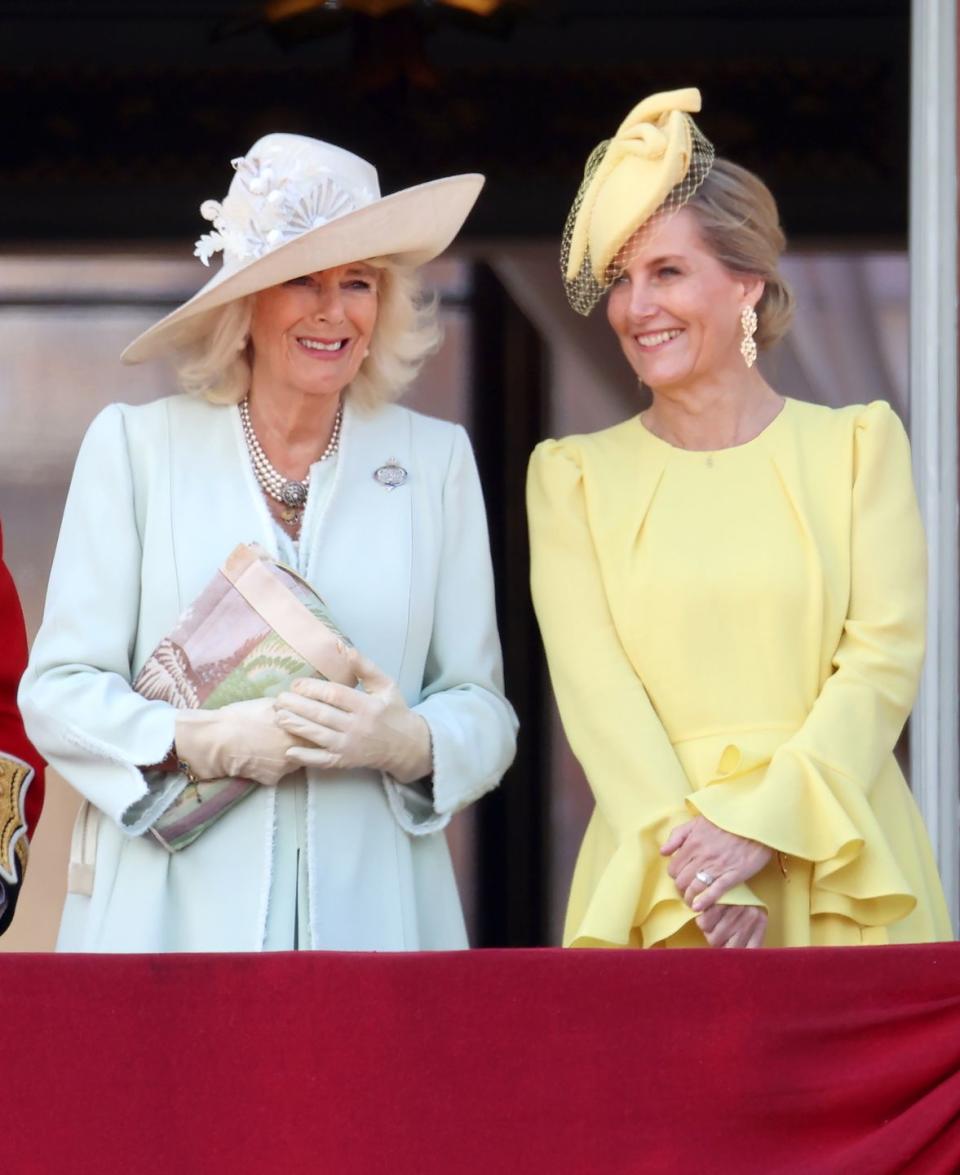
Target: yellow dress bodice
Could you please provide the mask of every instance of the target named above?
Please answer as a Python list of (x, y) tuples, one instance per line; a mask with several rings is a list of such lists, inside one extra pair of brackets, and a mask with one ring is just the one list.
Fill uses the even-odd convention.
[(929, 940), (951, 936), (944, 899), (922, 822), (892, 752), (913, 701), (924, 648), (925, 553), (905, 433), (886, 403), (834, 411), (788, 400), (778, 417), (752, 442), (711, 454), (677, 449), (647, 431), (638, 417), (602, 433), (542, 443), (532, 456), (528, 489), (534, 599), (564, 727), (597, 799), (572, 882), (565, 933), (567, 945), (704, 945), (704, 940), (668, 875), (659, 848), (671, 829), (699, 812), (721, 827), (769, 845), (788, 858), (786, 878), (775, 859), (759, 875), (728, 893), (727, 902), (763, 903), (769, 911), (768, 946)]

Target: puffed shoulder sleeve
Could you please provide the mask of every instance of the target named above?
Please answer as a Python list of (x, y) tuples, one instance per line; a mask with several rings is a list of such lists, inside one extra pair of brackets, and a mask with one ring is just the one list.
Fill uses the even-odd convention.
[(926, 565), (924, 536), (912, 479), (909, 444), (902, 424), (886, 403), (876, 402), (862, 410), (853, 429), (853, 451), (849, 538), (849, 604), (831, 670), (803, 726), (775, 751), (764, 771), (730, 760), (728, 778), (716, 780), (691, 798), (691, 805), (719, 826), (814, 863), (810, 913), (839, 914), (866, 926), (884, 926), (907, 915), (917, 904), (872, 806), (874, 786), (884, 770), (892, 768), (891, 754), (915, 699), (924, 650)]
[(386, 776), (388, 799), (401, 826), (412, 835), (436, 833), (448, 823), (452, 815), (497, 786), (515, 756), (517, 719), (504, 693), (502, 655), (497, 626), (493, 578), (485, 510), (479, 477), (468, 437), (462, 427), (456, 425), (443, 485), (441, 511), (442, 543), (435, 588), (433, 624), (420, 698), (412, 708), (426, 720), (431, 732), (433, 763), (431, 796), (427, 796), (415, 785), (402, 785)]
[(131, 660), (139, 617), (141, 570), (141, 543), (136, 518), (133, 477), (122, 406), (110, 405), (93, 421), (82, 443), (68, 495), (48, 586), (43, 619), (21, 687), (19, 701), (29, 736), (47, 760), (80, 793), (132, 836), (146, 830), (184, 785), (180, 775), (163, 775), (150, 785), (139, 768), (163, 761), (173, 744), (175, 710), (164, 702), (146, 700), (131, 689)]
[[(529, 466), (527, 496), (531, 550), (531, 587), (553, 686), (567, 738), (586, 775), (600, 811), (616, 846), (574, 925), (567, 924), (566, 945), (628, 944), (638, 928), (644, 947), (664, 941), (695, 917), (682, 901), (659, 850), (673, 826), (689, 818), (685, 803), (691, 788), (664, 729), (619, 638), (608, 603), (588, 517), (581, 454), (575, 439), (542, 442), (534, 451)], [(743, 885), (729, 892), (726, 903), (757, 904)]]

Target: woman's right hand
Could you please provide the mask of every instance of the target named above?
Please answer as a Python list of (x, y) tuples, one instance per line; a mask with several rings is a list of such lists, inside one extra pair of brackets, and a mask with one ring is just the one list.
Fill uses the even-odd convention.
[(762, 947), (767, 925), (767, 911), (761, 907), (749, 905), (726, 905), (716, 904), (698, 916), (695, 921), (711, 947), (730, 947), (753, 948)]
[(185, 763), (196, 780), (209, 780), (227, 777), (249, 778), (263, 785), (273, 786), (286, 775), (299, 769), (300, 765), (285, 756), (291, 747), (308, 745), (278, 725), (273, 699), (264, 697), (230, 704), (214, 710), (193, 709), (178, 711), (176, 718), (175, 751), (177, 758)]

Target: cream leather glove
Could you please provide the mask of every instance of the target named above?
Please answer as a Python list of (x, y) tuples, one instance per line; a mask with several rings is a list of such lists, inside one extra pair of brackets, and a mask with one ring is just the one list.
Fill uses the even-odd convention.
[(294, 746), (303, 746), (295, 736), (287, 732), (277, 723), (273, 698), (259, 698), (230, 704), (215, 710), (192, 709), (177, 711), (175, 727), (175, 753), (189, 768), (196, 780), (206, 780), (232, 776), (252, 779), (263, 785), (274, 785), (286, 775), (298, 769), (298, 763), (286, 757), (286, 752)]
[(365, 767), (385, 771), (402, 784), (425, 778), (432, 773), (432, 750), (430, 730), (424, 718), (409, 709), (396, 683), (354, 648), (346, 650), (352, 668), (363, 690), (327, 681), (306, 678), (296, 681), (290, 691), (280, 694), (275, 701), (278, 722), (297, 742), (286, 753), (290, 763), (328, 769)]

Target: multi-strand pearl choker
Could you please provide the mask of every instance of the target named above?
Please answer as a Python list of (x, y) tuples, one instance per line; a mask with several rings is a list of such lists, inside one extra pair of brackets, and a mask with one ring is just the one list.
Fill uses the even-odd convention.
[[(250, 415), (247, 396), (238, 405), (244, 435), (256, 477), (264, 492), (285, 508), (281, 516), (286, 523), (298, 522), (304, 510), (309, 490), (309, 474), (301, 481), (285, 478), (269, 461), (256, 435)], [(342, 423), (343, 407), (341, 402), (337, 412), (329, 442), (317, 461), (321, 462), (333, 456), (338, 450)]]

